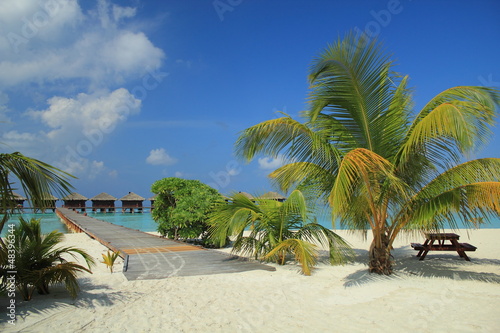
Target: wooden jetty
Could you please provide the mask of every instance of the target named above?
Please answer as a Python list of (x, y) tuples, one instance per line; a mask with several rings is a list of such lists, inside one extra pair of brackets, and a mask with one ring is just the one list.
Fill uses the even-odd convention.
[(157, 279), (175, 276), (186, 276), (203, 275), (260, 270), (275, 271), (274, 267), (262, 264), (248, 259), (214, 250), (211, 250), (181, 242), (167, 239), (93, 218), (66, 208), (58, 208), (56, 212), (63, 222), (72, 230), (76, 232), (84, 232), (124, 258), (124, 275), (128, 280)]

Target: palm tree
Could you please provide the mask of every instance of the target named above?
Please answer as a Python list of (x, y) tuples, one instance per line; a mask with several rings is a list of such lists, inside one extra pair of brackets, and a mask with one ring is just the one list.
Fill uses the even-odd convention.
[[(0, 221), (0, 234), (5, 224), (8, 220), (11, 213), (17, 209), (13, 192), (18, 189), (13, 187), (16, 180), (20, 187), (28, 197), (33, 207), (47, 207), (49, 203), (46, 199), (48, 193), (57, 193), (63, 196), (71, 192), (72, 187), (68, 181), (69, 178), (74, 178), (73, 176), (41, 161), (25, 156), (18, 152), (7, 154), (4, 153), (0, 154), (0, 214), (2, 214)], [(6, 245), (0, 237), (0, 292), (6, 289), (6, 271), (4, 268), (7, 264), (7, 252)]]
[(236, 143), (236, 153), (249, 161), (259, 154), (274, 156), (283, 155), (289, 162), (269, 175), (284, 191), (298, 185), (314, 189), (331, 207), (333, 220), (348, 228), (372, 232), (373, 240), (370, 249), (369, 271), (389, 275), (392, 271), (391, 250), (394, 240), (402, 230), (439, 230), (447, 222), (454, 228), (460, 220), (468, 226), (482, 218), (487, 219), (500, 214), (500, 158), (486, 158), (467, 161), (465, 158), (482, 146), (490, 136), (500, 98), (499, 91), (487, 87), (463, 86), (448, 89), (434, 97), (419, 111), (414, 112), (411, 92), (408, 86), (408, 78), (393, 71), (393, 64), (379, 42), (359, 39), (351, 33), (326, 48), (312, 63), (309, 79), (311, 85), (309, 109), (302, 113), (305, 122), (297, 121), (286, 115), (251, 127), (242, 132)]
[(13, 192), (15, 190), (12, 176), (14, 176), (30, 201), (32, 206), (44, 208), (48, 205), (47, 194), (55, 192), (63, 196), (71, 192), (72, 187), (68, 181), (69, 178), (74, 178), (73, 176), (41, 161), (25, 156), (18, 152), (7, 154), (0, 154), (0, 209), (3, 217), (0, 223), (0, 233), (9, 217), (9, 213), (15, 210), (16, 208)]
[[(92, 257), (82, 250), (74, 247), (57, 247), (64, 235), (57, 231), (53, 231), (46, 235), (42, 235), (41, 230), (40, 219), (32, 219), (28, 222), (21, 217), (19, 226), (15, 228), (13, 234), (15, 254), (16, 284), (24, 300), (30, 300), (35, 289), (41, 294), (49, 294), (49, 285), (59, 284), (63, 283), (71, 296), (75, 298), (79, 290), (78, 282), (76, 277), (77, 273), (85, 271), (91, 273), (90, 268), (95, 263)], [(88, 268), (73, 262), (69, 262), (64, 257), (71, 256), (75, 258), (78, 254), (87, 262)]]
[[(329, 249), (330, 261), (334, 263), (343, 263), (352, 253), (348, 244), (339, 236), (332, 231), (315, 222), (311, 216), (312, 211), (301, 191), (295, 189), (286, 201), (282, 202), (270, 199), (259, 199), (255, 203), (241, 193), (234, 194), (230, 202), (219, 204), (209, 219), (211, 239), (223, 246), (228, 236), (236, 236), (232, 252), (250, 255), (258, 259), (284, 265), (288, 255), (294, 255), (296, 261), (300, 263), (302, 273), (309, 276), (318, 258), (317, 244), (325, 246)], [(247, 230), (249, 235), (243, 234)]]

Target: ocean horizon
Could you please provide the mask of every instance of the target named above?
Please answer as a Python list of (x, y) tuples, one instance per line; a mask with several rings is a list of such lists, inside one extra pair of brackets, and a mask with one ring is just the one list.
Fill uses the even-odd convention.
[[(157, 224), (153, 219), (150, 212), (135, 213), (113, 212), (101, 213), (103, 212), (87, 212), (87, 215), (94, 218), (133, 229), (145, 232), (157, 232)], [(72, 233), (54, 212), (47, 212), (45, 213), (27, 213), (13, 214), (2, 231), (2, 237), (5, 236), (7, 228), (7, 224), (12, 223), (18, 223), (19, 219), (21, 216), (27, 219), (36, 218), (41, 220), (42, 233), (48, 233), (54, 230), (64, 233)], [(318, 223), (325, 227), (332, 229), (331, 219), (323, 214), (318, 214), (317, 219)], [(489, 223), (482, 224), (479, 229), (500, 229), (500, 218), (496, 218)], [(337, 223), (334, 229), (339, 230), (343, 230), (343, 228)], [(460, 230), (466, 227), (463, 225), (459, 225)]]

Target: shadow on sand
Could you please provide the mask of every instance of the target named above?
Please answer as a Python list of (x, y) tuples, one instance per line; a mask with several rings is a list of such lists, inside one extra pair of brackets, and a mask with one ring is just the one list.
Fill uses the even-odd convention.
[[(471, 261), (467, 261), (459, 257), (457, 253), (449, 252), (441, 252), (434, 254), (428, 254), (422, 262), (416, 256), (417, 252), (413, 250), (410, 246), (404, 246), (399, 248), (395, 248), (392, 252), (394, 263), (394, 272), (391, 276), (386, 276), (370, 273), (368, 271), (368, 266), (349, 275), (345, 279), (344, 287), (352, 287), (374, 282), (403, 279), (413, 276), (435, 278), (446, 278), (456, 280), (462, 280), (479, 281), (493, 283), (500, 283), (500, 260), (494, 259), (476, 258), (472, 255), (468, 255)], [(355, 251), (357, 256), (354, 262), (368, 264), (368, 251), (356, 249)]]
[[(18, 292), (16, 292), (16, 317), (25, 319), (31, 315), (40, 315), (61, 314), (72, 308), (92, 308), (100, 306), (111, 306), (117, 303), (122, 303), (126, 301), (131, 297), (137, 297), (140, 293), (131, 293), (128, 291), (125, 297), (121, 291), (102, 293), (91, 292), (95, 290), (109, 289), (109, 285), (88, 284), (85, 278), (79, 281), (81, 289), (76, 299), (72, 299), (64, 287), (60, 285), (51, 287), (49, 295), (40, 295), (35, 291), (31, 301), (22, 301)], [(1, 297), (0, 304), (2, 308), (8, 304), (9, 300), (7, 297)], [(8, 318), (5, 315), (0, 320), (0, 327), (6, 324)]]

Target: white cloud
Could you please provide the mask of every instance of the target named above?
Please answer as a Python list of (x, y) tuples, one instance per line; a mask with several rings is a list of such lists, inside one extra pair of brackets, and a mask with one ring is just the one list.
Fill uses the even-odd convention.
[(258, 160), (259, 167), (260, 169), (269, 170), (274, 170), (282, 166), (286, 163), (284, 156), (280, 155), (276, 158), (272, 158), (268, 157), (260, 158)]
[[(76, 0), (50, 0), (45, 3), (25, 0), (2, 0), (0, 7), (0, 25), (6, 33), (0, 35), (0, 87), (11, 87), (21, 84), (36, 82), (42, 84), (56, 83), (60, 86), (60, 80), (85, 80), (79, 83), (89, 87), (101, 88), (105, 86), (121, 84), (126, 80), (139, 78), (146, 74), (148, 70), (154, 70), (159, 68), (165, 56), (163, 51), (152, 44), (145, 34), (117, 23), (124, 18), (129, 18), (135, 16), (135, 8), (113, 5), (111, 10), (109, 1), (100, 0), (97, 11), (83, 13)], [(45, 8), (47, 3), (54, 3), (52, 11)]]
[(59, 43), (63, 40), (67, 41), (68, 35), (71, 33), (84, 22), (85, 18), (76, 0), (49, 0), (45, 1), (21, 0), (3, 0), (0, 4), (0, 22), (5, 32), (0, 38), (0, 52), (4, 56), (21, 55), (21, 50), (26, 51), (32, 50), (43, 45), (47, 47), (51, 46), (55, 43)]
[(128, 7), (122, 7), (117, 5), (113, 5), (112, 10), (114, 21), (117, 22), (124, 18), (130, 18), (135, 16), (136, 14), (136, 8)]
[(16, 130), (13, 130), (3, 133), (1, 141), (2, 146), (9, 148), (13, 151), (20, 151), (27, 155), (29, 155), (25, 152), (28, 152), (34, 148), (32, 147), (39, 144), (44, 140), (40, 140), (36, 134), (25, 132), (19, 132)]
[(74, 98), (56, 96), (47, 100), (48, 106), (45, 110), (32, 110), (27, 113), (30, 117), (48, 128), (35, 133), (21, 132), (14, 130), (4, 133), (0, 141), (15, 150), (21, 150), (26, 155), (36, 157), (43, 154), (43, 159), (47, 161), (52, 160), (54, 165), (74, 175), (86, 174), (93, 178), (105, 168), (103, 162), (90, 161), (90, 156), (113, 131), (118, 126), (131, 116), (140, 112), (141, 102), (125, 89), (121, 88), (111, 92), (102, 91), (91, 94), (80, 93)]
[(34, 141), (36, 140), (36, 136), (34, 134), (30, 133), (19, 133), (19, 132), (15, 130), (7, 132), (2, 137), (10, 142), (15, 141)]
[(7, 106), (7, 105), (9, 101), (9, 96), (6, 94), (0, 91), (0, 122), (2, 122), (6, 123), (10, 122), (10, 119), (8, 115), (9, 110)]
[(85, 137), (96, 145), (100, 144), (104, 135), (110, 134), (119, 123), (124, 121), (131, 115), (140, 113), (141, 100), (136, 99), (127, 89), (121, 88), (110, 93), (102, 92), (91, 94), (79, 93), (76, 98), (54, 97), (48, 100), (49, 107), (44, 110), (27, 112), (31, 117), (40, 121), (52, 129), (46, 136), (54, 140), (70, 140), (75, 137), (79, 139)]
[(102, 161), (92, 161), (88, 175), (89, 180), (90, 179), (94, 179), (105, 170), (104, 162)]
[(158, 148), (160, 149), (155, 149), (151, 150), (149, 155), (146, 160), (147, 164), (158, 165), (172, 165), (176, 163), (177, 159), (172, 157), (166, 152), (164, 148)]
[[(28, 156), (41, 159), (81, 178), (94, 177), (106, 173), (113, 177), (118, 177), (118, 171), (106, 169), (105, 161), (94, 161), (92, 155), (113, 131), (141, 110), (141, 101), (125, 88), (119, 88), (125, 84), (133, 85), (134, 81), (151, 85), (164, 77), (167, 73), (158, 73), (165, 56), (163, 51), (152, 43), (146, 34), (142, 32), (136, 18), (137, 8), (120, 6), (109, 0), (98, 0), (92, 3), (93, 8), (81, 8), (78, 0), (0, 0), (0, 98), (0, 121), (7, 121), (0, 139), (9, 149), (21, 151)], [(24, 110), (10, 110), (8, 93), (16, 100), (31, 96), (34, 107), (23, 113)], [(176, 160), (164, 154), (163, 163), (171, 163)], [(145, 82), (145, 75), (151, 75), (150, 80)], [(47, 104), (46, 108), (40, 106), (45, 100)], [(23, 101), (24, 106), (31, 101)], [(20, 114), (26, 117), (20, 120)]]

